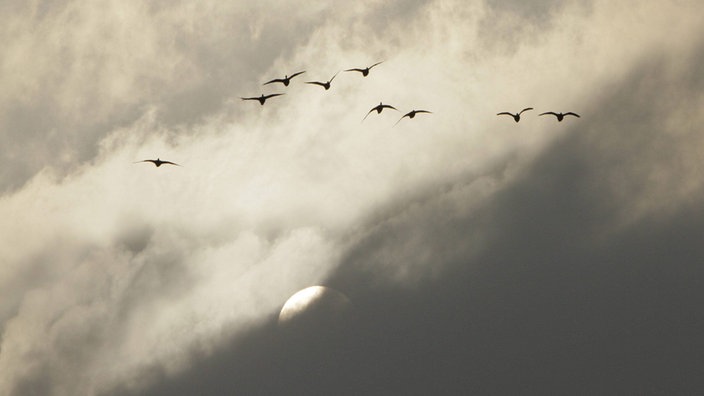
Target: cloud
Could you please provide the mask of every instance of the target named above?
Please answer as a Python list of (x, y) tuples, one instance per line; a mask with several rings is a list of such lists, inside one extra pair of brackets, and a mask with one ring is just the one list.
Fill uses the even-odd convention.
[[(668, 91), (677, 90), (687, 113), (695, 110), (702, 95), (697, 87), (681, 88), (702, 65), (695, 62), (673, 74), (662, 72), (680, 61), (659, 55), (638, 66), (611, 94), (596, 97), (601, 107), (625, 114), (644, 113), (662, 121), (629, 116), (616, 123), (610, 116), (572, 124), (533, 161), (520, 168), (494, 170), (481, 177), (469, 176), (449, 181), (446, 188), (427, 191), (381, 210), (361, 238), (355, 240), (325, 283), (346, 292), (355, 304), (356, 320), (331, 338), (324, 328), (310, 327), (306, 336), (293, 340), (278, 330), (273, 319), (241, 338), (235, 338), (207, 358), (201, 358), (186, 372), (176, 377), (157, 376), (147, 395), (232, 392), (369, 394), (446, 393), (588, 392), (685, 393), (701, 388), (695, 346), (699, 344), (698, 302), (702, 296), (696, 280), (703, 254), (698, 238), (704, 226), (699, 215), (704, 191), (696, 173), (685, 172), (681, 178), (652, 179), (652, 171), (681, 174), (681, 169), (696, 169), (696, 127), (671, 110)], [(645, 104), (620, 94), (645, 86), (651, 99)], [(613, 188), (610, 175), (627, 175), (628, 184)], [(661, 196), (684, 187), (686, 193)], [(632, 150), (646, 153), (642, 156), (626, 155)], [(610, 156), (618, 156), (620, 161), (602, 161)], [(614, 141), (615, 128), (624, 136)], [(131, 393), (120, 387), (114, 394)], [(674, 155), (683, 161), (670, 162)], [(631, 205), (646, 200), (648, 205)]]
[(261, 78), (262, 69), (282, 55), (306, 41), (316, 26), (315, 18), (325, 7), (300, 7), (262, 2), (255, 4), (221, 4), (217, 2), (175, 2), (147, 5), (135, 1), (119, 2), (103, 1), (88, 5), (75, 1), (8, 3), (12, 9), (0, 34), (8, 44), (2, 50), (0, 107), (3, 115), (0, 127), (6, 145), (2, 155), (4, 166), (0, 181), (2, 191), (16, 190), (47, 165), (65, 174), (75, 171), (76, 165), (94, 158), (97, 144), (117, 127), (129, 125), (139, 119), (146, 109), (158, 107), (160, 120), (167, 125), (193, 124), (221, 109), (225, 98), (238, 96), (235, 92), (260, 85), (250, 83)]
[[(550, 322), (554, 317), (526, 303), (547, 304), (565, 315), (549, 298), (574, 285), (583, 316), (594, 284), (608, 289), (607, 297), (623, 297), (614, 289), (626, 272), (619, 258), (644, 260), (634, 246), (654, 243), (680, 224), (697, 231), (700, 225), (682, 215), (681, 208), (698, 203), (701, 189), (696, 151), (702, 51), (694, 4), (626, 6), (566, 4), (543, 17), (525, 8), (510, 9), (480, 2), (371, 2), (332, 7), (317, 2), (306, 7), (268, 3), (256, 5), (183, 2), (151, 7), (129, 2), (81, 7), (70, 1), (19, 6), (2, 34), (18, 37), (4, 52), (1, 103), (7, 104), (2, 132), (17, 137), (1, 159), (4, 170), (0, 215), (9, 226), (0, 229), (0, 394), (92, 394), (189, 389), (185, 379), (213, 390), (260, 385), (261, 376), (278, 373), (284, 380), (266, 385), (275, 390), (302, 371), (287, 371), (298, 356), (311, 365), (320, 357), (337, 358), (323, 346), (292, 351), (271, 325), (279, 307), (295, 290), (328, 281), (350, 295), (364, 324), (343, 343), (351, 354), (328, 369), (330, 387), (355, 363), (365, 363), (355, 390), (387, 384), (392, 391), (417, 383), (404, 376), (428, 369), (421, 351), (441, 366), (440, 379), (452, 380), (466, 367), (480, 370), (459, 382), (459, 386), (485, 374), (491, 389), (498, 373), (527, 368), (521, 361), (509, 366), (502, 357), (522, 358), (534, 350), (501, 324), (524, 325), (538, 346), (551, 347), (533, 317)], [(279, 100), (265, 106), (239, 100), (240, 96), (260, 94), (264, 80), (306, 68), (305, 79), (327, 78), (340, 69), (365, 65), (385, 60), (368, 78), (341, 72), (330, 91), (293, 83)], [(579, 111), (582, 119), (559, 123), (532, 115), (518, 124), (497, 118), (495, 112), (529, 106), (559, 111)], [(360, 120), (380, 100), (405, 110), (428, 107), (434, 114), (391, 127), (401, 114), (384, 113)], [(614, 265), (613, 284), (590, 276), (587, 258)], [(165, 169), (131, 162), (158, 156), (184, 165)], [(660, 259), (670, 245), (696, 255), (696, 247), (668, 242), (654, 249)], [(609, 320), (586, 329), (607, 334), (608, 326), (631, 324)], [(387, 369), (400, 357), (404, 370), (374, 375), (374, 368)], [(564, 337), (579, 326), (565, 325), (547, 334)], [(483, 327), (464, 313), (453, 323), (460, 307), (486, 321)], [(490, 362), (485, 368), (467, 358), (472, 350)], [(575, 270), (562, 272), (557, 264), (574, 258)], [(504, 33), (540, 31), (539, 39)], [(457, 333), (468, 330), (475, 338), (457, 341)], [(652, 223), (653, 235), (633, 231)], [(486, 27), (497, 17), (507, 17), (493, 30)], [(650, 270), (646, 274), (659, 274), (653, 261), (645, 260)], [(337, 346), (335, 337), (320, 345)], [(553, 239), (566, 241), (555, 249)], [(618, 308), (643, 308), (635, 303)]]

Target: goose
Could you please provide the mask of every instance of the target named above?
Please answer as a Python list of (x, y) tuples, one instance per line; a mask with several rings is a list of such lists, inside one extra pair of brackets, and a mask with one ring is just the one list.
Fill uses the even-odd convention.
[(279, 82), (284, 84), (284, 86), (288, 86), (290, 82), (291, 79), (301, 74), (305, 73), (305, 71), (301, 71), (296, 73), (295, 73), (290, 76), (286, 75), (283, 79), (274, 79), (263, 84), (264, 85)]
[(366, 77), (369, 73), (370, 69), (384, 62), (382, 61), (374, 64), (365, 68), (358, 68), (346, 69), (345, 71), (347, 72), (352, 71), (356, 71), (362, 73), (362, 76)]
[(572, 112), (562, 113), (548, 112), (543, 113), (539, 114), (540, 116), (549, 114), (553, 115), (557, 117), (558, 122), (560, 122), (563, 120), (564, 116), (571, 115), (579, 118), (581, 117), (577, 114)]
[(389, 108), (398, 111), (395, 107), (388, 105), (386, 105), (380, 102), (380, 104), (371, 109), (363, 119), (362, 121), (364, 121), (368, 116), (370, 114), (374, 111), (376, 110), (378, 114), (380, 114), (384, 108)]
[(264, 105), (265, 101), (270, 98), (278, 96), (285, 95), (282, 93), (277, 93), (275, 94), (264, 95), (263, 93), (260, 97), (241, 97), (242, 100), (255, 100), (259, 101), (261, 105)]
[(412, 110), (401, 117), (394, 125), (394, 126), (400, 122), (403, 118), (408, 117), (410, 118), (408, 119), (412, 119), (417, 115), (415, 114), (423, 113), (427, 113), (432, 114), (432, 112), (425, 110)]
[(332, 78), (326, 82), (310, 81), (305, 83), (307, 84), (311, 84), (318, 85), (322, 87), (326, 90), (330, 89), (331, 83), (337, 75), (339, 72), (338, 71)]
[(134, 162), (137, 163), (146, 162), (150, 162), (154, 164), (156, 167), (160, 167), (161, 165), (168, 164), (177, 166), (181, 166), (179, 164), (169, 161), (163, 161), (158, 158), (156, 160), (148, 159), (147, 159), (140, 161)]
[(525, 108), (519, 112), (515, 114), (513, 114), (509, 112), (505, 112), (497, 113), (497, 115), (509, 115), (513, 117), (515, 122), (519, 122), (520, 120), (520, 116), (523, 112), (531, 110), (534, 108), (530, 107), (529, 108)]

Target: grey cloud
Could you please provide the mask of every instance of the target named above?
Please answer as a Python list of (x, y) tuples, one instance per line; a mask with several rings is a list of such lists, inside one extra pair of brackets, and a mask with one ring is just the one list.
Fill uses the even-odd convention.
[(486, 46), (499, 53), (514, 53), (521, 45), (543, 39), (549, 35), (555, 24), (555, 19), (563, 15), (566, 8), (580, 6), (585, 14), (590, 12), (591, 2), (566, 2), (553, 0), (533, 1), (529, 2), (499, 0), (495, 1), (486, 1), (486, 13), (479, 26), (479, 37)]
[[(101, 381), (108, 381), (110, 377), (94, 364), (100, 362), (104, 353), (120, 360), (116, 346), (129, 341), (130, 336), (147, 322), (150, 312), (154, 312), (167, 301), (178, 299), (182, 291), (189, 289), (193, 279), (182, 254), (172, 247), (162, 254), (150, 254), (148, 259), (119, 252), (92, 247), (76, 262), (61, 262), (72, 257), (43, 257), (51, 266), (64, 269), (64, 273), (53, 273), (43, 278), (32, 278), (35, 288), (24, 296), (15, 316), (5, 323), (3, 350), (3, 389), (11, 394), (69, 394), (87, 391), (94, 394)], [(35, 340), (29, 344), (5, 342), (9, 339), (19, 341), (27, 338)], [(36, 268), (44, 263), (27, 263)], [(12, 366), (7, 365), (8, 359), (15, 362)], [(30, 287), (25, 281), (24, 288)]]

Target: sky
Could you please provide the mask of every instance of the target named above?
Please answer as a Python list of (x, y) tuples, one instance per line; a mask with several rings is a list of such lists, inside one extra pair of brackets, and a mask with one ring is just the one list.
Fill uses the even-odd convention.
[[(349, 2), (299, 1), (135, 1), (7, 0), (0, 2), (0, 260), (0, 395), (393, 394), (691, 394), (702, 392), (704, 242), (704, 133), (704, 28), (698, 1), (623, 1), (369, 0)], [(330, 318), (315, 312), (293, 331), (278, 325), (278, 313), (290, 295), (315, 284), (333, 288), (349, 301), (347, 314)], [(262, 83), (304, 70), (289, 86)], [(398, 108), (362, 119), (379, 101)], [(262, 105), (240, 98), (285, 92)], [(529, 108), (518, 123), (496, 113)], [(136, 161), (157, 158), (182, 165), (157, 167)], [(338, 72), (330, 91), (304, 82), (328, 80)], [(366, 77), (344, 69), (365, 67), (381, 61)], [(545, 111), (578, 113), (559, 122)], [(400, 120), (414, 108), (433, 112)]]

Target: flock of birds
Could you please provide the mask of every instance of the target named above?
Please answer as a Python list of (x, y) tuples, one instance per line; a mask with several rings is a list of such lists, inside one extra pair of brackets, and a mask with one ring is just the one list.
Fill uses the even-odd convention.
[[(282, 78), (273, 79), (262, 84), (265, 85), (276, 83), (281, 83), (286, 87), (288, 86), (293, 78), (306, 72), (307, 71), (302, 71), (294, 73), (290, 76), (286, 75)], [(255, 97), (241, 97), (242, 100), (254, 100), (259, 101), (260, 105), (264, 105), (267, 99), (279, 96), (286, 95), (283, 93), (274, 93)], [(368, 76), (371, 69), (384, 62), (380, 61), (364, 68), (354, 68), (343, 70), (346, 72), (359, 72), (364, 77)], [(339, 73), (338, 72), (325, 82), (317, 81), (307, 81), (304, 83), (320, 86), (329, 91), (332, 82)], [(395, 107), (384, 104), (380, 102), (380, 104), (369, 111), (362, 120), (363, 122), (372, 112), (376, 111), (378, 115), (386, 108), (392, 109), (398, 111)], [(404, 117), (414, 118), (417, 113), (431, 113), (430, 111), (424, 110), (412, 110), (401, 117), (394, 125), (398, 124)]]
[[(293, 78), (306, 72), (304, 71), (294, 73), (290, 76), (286, 75), (282, 78), (273, 79), (262, 84), (265, 85), (276, 83), (281, 83), (285, 86), (288, 86)], [(371, 69), (384, 62), (380, 61), (364, 68), (354, 68), (343, 70), (346, 72), (359, 72), (364, 77), (368, 76)], [(262, 95), (258, 97), (241, 97), (242, 100), (257, 100), (263, 106), (268, 98), (284, 95), (284, 93), (273, 93), (275, 94)], [(332, 82), (339, 73), (339, 71), (327, 81), (323, 82), (319, 81), (306, 81), (305, 83), (323, 87), (325, 90), (329, 90)], [(363, 122), (372, 112), (376, 111), (378, 115), (386, 108), (392, 109), (398, 111), (395, 107), (381, 103), (369, 111), (362, 120)], [(419, 113), (431, 113), (430, 111), (424, 110), (412, 110), (401, 117), (394, 125), (398, 124), (403, 118), (408, 117), (412, 119)]]
[[(267, 85), (277, 83), (282, 83), (284, 87), (288, 87), (292, 79), (306, 72), (305, 70), (290, 75), (286, 75), (282, 78), (275, 78), (262, 84)], [(240, 97), (244, 101), (257, 101), (263, 106), (268, 99), (284, 95), (286, 93), (272, 93), (267, 95), (263, 94), (257, 97)], [(368, 76), (371, 69), (384, 62), (380, 61), (364, 68), (353, 68), (343, 70), (346, 72), (359, 72), (364, 77)], [(385, 109), (399, 110), (393, 106), (381, 103), (369, 110), (362, 120), (362, 122), (371, 114), (375, 111), (379, 114)], [(306, 81), (305, 84), (318, 85), (325, 89), (326, 91), (330, 89), (332, 82), (339, 73), (339, 71), (328, 80), (323, 82), (319, 81)], [(414, 109), (403, 115), (394, 125), (395, 126), (406, 117), (412, 119), (418, 114), (432, 114), (432, 112), (427, 110), (416, 110)], [(548, 115), (552, 115), (556, 117), (557, 121), (561, 122), (565, 116), (573, 116), (579, 118), (580, 116), (573, 112), (560, 113), (552, 112), (546, 112), (539, 114), (539, 116)], [(164, 161), (157, 158), (156, 160), (150, 159), (134, 162), (137, 163), (148, 162), (152, 163), (157, 167), (164, 165), (169, 165), (180, 166), (179, 164), (169, 161)], [(503, 112), (497, 113), (497, 115), (507, 115), (512, 116), (515, 122), (519, 122), (521, 118), (521, 114), (527, 111), (534, 110), (532, 107), (527, 107), (517, 113)]]

